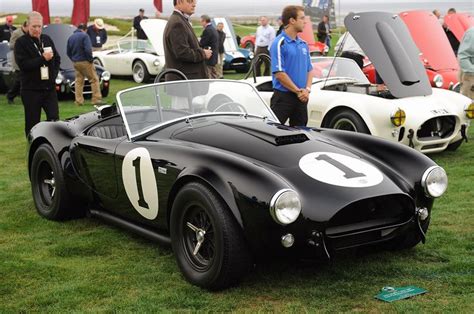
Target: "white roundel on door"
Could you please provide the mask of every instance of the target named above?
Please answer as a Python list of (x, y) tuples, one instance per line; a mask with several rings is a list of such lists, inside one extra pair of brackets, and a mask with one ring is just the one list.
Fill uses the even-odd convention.
[(360, 159), (336, 153), (324, 152), (317, 152), (307, 154), (300, 159), (299, 164), (300, 169), (307, 175), (316, 180), (329, 184), (338, 186), (360, 188), (373, 186), (381, 183), (383, 179), (383, 174), (374, 166)]
[(147, 219), (152, 220), (156, 218), (158, 214), (159, 206), (157, 185), (154, 171), (150, 155), (147, 149), (143, 148), (137, 148), (128, 152), (125, 157), (122, 166), (122, 177), (126, 193), (131, 203), (138, 213)]

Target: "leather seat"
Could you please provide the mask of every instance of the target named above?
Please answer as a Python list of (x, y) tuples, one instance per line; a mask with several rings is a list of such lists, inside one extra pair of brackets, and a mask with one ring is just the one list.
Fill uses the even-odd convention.
[(111, 124), (109, 125), (102, 125), (94, 128), (89, 131), (89, 135), (105, 139), (113, 139), (126, 136), (126, 130), (124, 126), (120, 125)]

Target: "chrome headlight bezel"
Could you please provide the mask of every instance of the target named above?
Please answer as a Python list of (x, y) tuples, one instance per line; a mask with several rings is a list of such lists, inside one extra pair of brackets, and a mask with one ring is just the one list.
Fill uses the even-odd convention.
[(424, 173), (421, 180), (421, 185), (423, 188), (426, 196), (430, 198), (437, 198), (443, 195), (447, 189), (448, 185), (448, 179), (447, 175), (445, 171), (442, 167), (438, 166), (432, 166), (427, 169)]
[(59, 71), (58, 74), (56, 78), (55, 79), (55, 83), (56, 85), (60, 85), (62, 84), (64, 80), (64, 77)]
[[(297, 193), (290, 189), (283, 189), (274, 194), (270, 202), (270, 213), (275, 222), (282, 225), (287, 225), (292, 223), (297, 220), (301, 212), (301, 202), (299, 197)], [(290, 204), (290, 206), (286, 206), (285, 202)]]
[(160, 64), (160, 60), (158, 59), (156, 59), (153, 61), (153, 65), (156, 67), (158, 67)]
[(101, 78), (106, 81), (109, 81), (111, 78), (111, 73), (108, 71), (103, 71), (101, 75)]
[(436, 74), (433, 79), (433, 81), (434, 85), (438, 88), (441, 88), (442, 87), (444, 82), (443, 77), (442, 75), (438, 74)]

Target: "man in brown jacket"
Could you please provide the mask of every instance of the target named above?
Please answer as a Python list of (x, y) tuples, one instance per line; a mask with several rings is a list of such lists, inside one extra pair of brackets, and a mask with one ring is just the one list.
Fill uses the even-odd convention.
[[(170, 17), (164, 32), (165, 68), (170, 69), (176, 69), (184, 73), (188, 79), (205, 79), (209, 77), (207, 71), (205, 61), (211, 57), (213, 51), (206, 49), (200, 48), (199, 42), (190, 23), (189, 18), (195, 11), (196, 4), (196, 0), (173, 0), (174, 7), (174, 11)], [(183, 79), (175, 75), (166, 75), (166, 81)]]

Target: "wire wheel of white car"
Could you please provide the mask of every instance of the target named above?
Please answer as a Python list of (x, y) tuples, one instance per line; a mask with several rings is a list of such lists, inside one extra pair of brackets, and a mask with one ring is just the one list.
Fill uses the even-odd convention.
[(341, 111), (337, 113), (329, 120), (328, 127), (330, 128), (361, 133), (370, 134), (370, 132), (365, 123), (360, 116), (356, 113), (352, 111), (346, 110), (348, 111)]
[(66, 188), (64, 180), (63, 173), (60, 163), (56, 154), (51, 146), (43, 143), (35, 152), (32, 160), (31, 169), (31, 179), (33, 199), (38, 212), (42, 216), (51, 220), (62, 220), (71, 217), (74, 212), (69, 193)]
[(184, 276), (189, 282), (207, 289), (214, 290), (222, 289), (234, 284), (248, 271), (251, 259), (241, 229), (235, 220), (227, 206), (216, 193), (203, 184), (195, 182), (186, 185), (179, 191), (173, 204), (170, 223), (172, 246), (176, 256), (177, 262)]
[(138, 60), (133, 63), (132, 71), (133, 75), (133, 78), (136, 83), (140, 83), (147, 82), (150, 78), (150, 76), (145, 64), (142, 61)]

